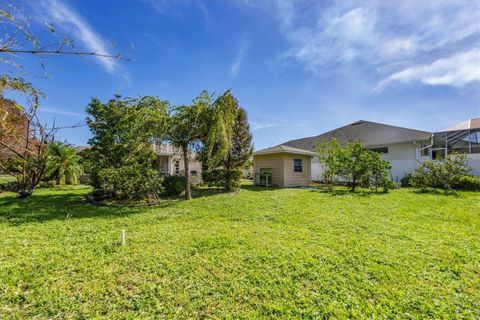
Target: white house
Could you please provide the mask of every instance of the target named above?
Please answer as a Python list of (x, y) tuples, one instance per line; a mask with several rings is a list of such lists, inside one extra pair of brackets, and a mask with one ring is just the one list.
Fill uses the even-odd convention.
[[(278, 146), (254, 152), (254, 171), (257, 176), (264, 172), (272, 172), (270, 180), (282, 182), (279, 186), (289, 186), (293, 184), (288, 179), (291, 174), (275, 168), (265, 167), (275, 162), (275, 158), (282, 159), (283, 163), (292, 162), (291, 167), (284, 164), (282, 168), (294, 168), (292, 160), (299, 162), (299, 155), (305, 156), (301, 151), (307, 151), (311, 156), (311, 160), (302, 160), (312, 166), (309, 170), (303, 169), (303, 173), (307, 172), (311, 175), (307, 182), (323, 180), (323, 170), (318, 158), (315, 154), (318, 144), (336, 138), (341, 145), (345, 145), (349, 142), (360, 142), (371, 150), (381, 153), (383, 158), (391, 163), (391, 176), (394, 181), (399, 181), (402, 177), (411, 172), (426, 160), (449, 154), (453, 152), (466, 154), (474, 174), (480, 176), (480, 118), (466, 121), (436, 133), (361, 120), (316, 136), (288, 141)], [(282, 176), (275, 177), (275, 171)], [(287, 158), (286, 153), (292, 155)]]
[[(157, 144), (153, 145), (154, 151), (157, 155), (156, 163), (156, 167), (160, 170), (162, 174), (166, 176), (173, 175), (180, 175), (184, 173), (184, 163), (182, 154), (180, 150), (176, 148), (169, 144), (162, 144), (160, 145)], [(202, 169), (201, 163), (196, 159), (196, 154), (193, 152), (189, 154), (189, 168), (190, 176), (194, 179), (201, 179), (201, 175)]]

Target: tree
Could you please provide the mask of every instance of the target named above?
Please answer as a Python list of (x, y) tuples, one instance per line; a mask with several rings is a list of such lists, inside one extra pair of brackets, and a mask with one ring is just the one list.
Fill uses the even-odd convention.
[(58, 142), (54, 142), (49, 145), (49, 153), (46, 171), (46, 175), (50, 180), (54, 180), (56, 184), (61, 186), (67, 183), (72, 184), (78, 184), (78, 180), (83, 171), (82, 167), (80, 163), (81, 158), (73, 147), (65, 143)]
[(212, 96), (206, 91), (202, 91), (194, 100), (192, 105), (185, 105), (173, 107), (170, 119), (168, 138), (174, 146), (181, 149), (184, 162), (185, 188), (185, 197), (187, 200), (191, 199), (191, 185), (189, 167), (189, 155), (192, 150), (202, 147), (202, 151), (205, 155), (205, 159), (208, 159), (214, 163), (224, 158), (230, 149), (231, 145), (232, 129), (235, 116), (235, 110), (232, 103), (232, 96), (229, 90), (214, 100)]
[(94, 188), (93, 196), (98, 200), (103, 199), (126, 200), (139, 200), (147, 197), (156, 198), (161, 182), (158, 170), (154, 169), (155, 155), (152, 146), (156, 138), (161, 139), (166, 131), (169, 103), (150, 96), (135, 99), (116, 96), (104, 104), (94, 97), (87, 108), (88, 117), (87, 122), (93, 136), (89, 141), (91, 148), (84, 151), (91, 171), (91, 183)]
[[(0, 76), (0, 117), (2, 117), (2, 124), (0, 128), (0, 169), (16, 178), (16, 182), (8, 186), (9, 190), (17, 192), (17, 197), (22, 198), (30, 196), (43, 177), (49, 152), (48, 145), (54, 138), (54, 130), (45, 128), (38, 119), (37, 112), (39, 101), (44, 95), (29, 83), (19, 78), (12, 78), (8, 76)], [(28, 109), (19, 106), (13, 101), (4, 98), (3, 93), (8, 90), (12, 90), (24, 95), (27, 100), (28, 105)]]
[(333, 138), (332, 140), (322, 143), (318, 147), (320, 163), (325, 167), (327, 177), (332, 181), (335, 179), (340, 179), (347, 182), (353, 193), (360, 184), (367, 186), (372, 186), (376, 192), (381, 185), (386, 192), (393, 185), (389, 174), (390, 164), (381, 158), (380, 154), (366, 149), (361, 143), (349, 142), (346, 147), (341, 148), (337, 140)]
[(391, 180), (390, 173), (391, 166), (390, 163), (381, 158), (381, 154), (377, 152), (371, 151), (366, 151), (367, 155), (365, 159), (368, 170), (363, 179), (364, 184), (371, 187), (377, 192), (380, 187), (383, 187), (383, 192), (387, 192), (389, 189), (393, 188), (393, 181)]
[(239, 188), (240, 184), (240, 179), (242, 175), (241, 169), (246, 165), (253, 151), (252, 138), (248, 121), (246, 111), (238, 105), (238, 101), (234, 98), (229, 101), (234, 102), (234, 107), (236, 110), (236, 114), (232, 129), (231, 146), (224, 158), (214, 163), (212, 160), (206, 159), (206, 153), (201, 152), (202, 163), (211, 165), (209, 166), (203, 164), (204, 170), (202, 173), (205, 181), (212, 185), (222, 186), (227, 191), (233, 191)]
[[(21, 7), (8, 4), (0, 4), (0, 25), (2, 29), (2, 37), (0, 37), (0, 61), (23, 71), (25, 67), (19, 61), (18, 56), (26, 54), (35, 56), (41, 59), (41, 65), (44, 70), (45, 68), (43, 60), (44, 56), (61, 55), (88, 56), (92, 56), (109, 59), (123, 59), (120, 53), (113, 55), (106, 53), (81, 50), (76, 49), (75, 41), (70, 39), (68, 35), (59, 33), (54, 23), (47, 21), (38, 21), (40, 25), (44, 25), (47, 32), (41, 32), (38, 34), (32, 30), (31, 26), (34, 25), (34, 19), (25, 15)], [(39, 35), (42, 35), (42, 42)]]
[[(54, 128), (48, 129), (38, 120), (37, 113), (40, 99), (46, 96), (23, 79), (0, 74), (0, 118), (2, 122), (0, 130), (0, 169), (16, 178), (16, 183), (9, 185), (9, 189), (17, 192), (18, 197), (26, 197), (32, 194), (35, 188), (42, 179), (45, 172), (49, 150), (48, 146), (54, 139)], [(41, 42), (39, 37), (31, 28), (33, 20), (25, 15), (19, 7), (8, 4), (0, 4), (0, 25), (2, 29), (2, 35), (0, 39), (0, 62), (11, 66), (22, 74), (27, 74), (18, 57), (25, 54), (33, 55), (41, 59), (41, 65), (44, 70), (43, 57), (53, 55), (95, 56), (101, 58), (123, 59), (120, 54), (115, 55), (79, 50), (74, 50), (74, 41), (69, 39), (66, 35), (59, 35), (53, 23), (40, 24), (46, 26), (51, 36), (46, 44)], [(13, 101), (4, 98), (3, 94), (6, 89), (27, 96), (28, 107), (24, 108), (20, 107)], [(49, 39), (47, 35), (41, 33), (43, 40)]]

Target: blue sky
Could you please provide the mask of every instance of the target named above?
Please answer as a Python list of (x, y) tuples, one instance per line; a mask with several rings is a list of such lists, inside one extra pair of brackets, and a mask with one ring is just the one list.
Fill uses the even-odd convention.
[[(68, 57), (44, 59), (49, 78), (43, 78), (39, 60), (34, 57), (18, 57), (31, 71), (26, 78), (47, 94), (39, 113), (43, 121), (50, 122), (55, 118), (56, 125), (73, 125), (85, 120), (84, 110), (91, 97), (97, 97), (105, 101), (118, 92), (126, 96), (155, 95), (174, 104), (187, 104), (203, 89), (218, 93), (230, 87), (248, 113), (256, 149), (270, 146), (292, 139), (319, 134), (342, 125), (361, 119), (427, 130), (438, 130), (469, 118), (480, 116), (480, 1), (410, 1), (230, 0), (179, 0), (83, 1), (40, 0), (18, 2), (35, 21), (31, 27), (41, 32), (45, 30), (44, 22), (53, 22), (59, 33), (67, 33), (74, 39), (77, 48), (113, 54), (119, 51), (131, 61)], [(85, 144), (89, 136), (88, 127), (60, 130), (59, 138), (77, 145)]]

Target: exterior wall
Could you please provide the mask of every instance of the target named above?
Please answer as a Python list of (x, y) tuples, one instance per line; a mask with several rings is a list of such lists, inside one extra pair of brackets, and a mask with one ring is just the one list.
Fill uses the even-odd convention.
[[(271, 168), (273, 171), (272, 181), (273, 185), (280, 187), (289, 187), (310, 185), (311, 181), (311, 157), (306, 155), (284, 154), (268, 154), (266, 155), (254, 155), (253, 166), (254, 164), (254, 173), (260, 173), (260, 169), (265, 168)], [(294, 159), (302, 159), (302, 172), (294, 172)]]
[(472, 172), (470, 173), (477, 175), (475, 176), (480, 177), (480, 154), (469, 154), (468, 156), (467, 154), (468, 163), (472, 170)]
[[(174, 148), (170, 145), (163, 144), (161, 145), (153, 145), (154, 150), (158, 155), (156, 164), (158, 169), (163, 173), (169, 175), (184, 174), (184, 163), (182, 155), (180, 151)], [(201, 181), (202, 166), (200, 162), (196, 160), (196, 154), (192, 152), (189, 156), (189, 170), (191, 174), (192, 183), (197, 183)], [(177, 161), (178, 163), (178, 171), (177, 173), (176, 166)], [(196, 176), (192, 175), (192, 171), (196, 172)]]
[[(382, 158), (390, 163), (392, 167), (391, 170), (391, 176), (393, 180), (399, 182), (402, 177), (416, 169), (422, 161), (416, 158), (416, 148), (419, 146), (412, 143), (401, 143), (397, 144), (385, 145), (374, 147), (388, 147), (388, 153), (382, 154)], [(322, 181), (323, 179), (324, 170), (319, 162), (318, 157), (314, 157), (312, 161), (312, 181)]]
[(468, 154), (466, 155), (469, 167), (471, 168), (471, 172), (470, 173), (478, 177), (480, 177), (480, 154)]
[(388, 147), (388, 153), (382, 155), (383, 159), (389, 161), (392, 167), (391, 170), (391, 177), (394, 181), (398, 182), (406, 175), (410, 173), (418, 167), (421, 162), (417, 158), (417, 152), (416, 150), (418, 146), (411, 142), (409, 143), (404, 143), (387, 145), (384, 147)]
[(275, 186), (284, 187), (284, 176), (283, 169), (284, 163), (282, 154), (268, 154), (266, 155), (254, 155), (253, 160), (254, 173), (260, 173), (260, 169), (265, 168), (271, 168), (273, 172), (272, 175), (272, 184)]
[[(284, 166), (284, 187), (304, 186), (311, 184), (311, 157), (309, 156), (301, 155), (287, 154), (283, 156)], [(302, 159), (302, 172), (294, 172), (294, 159)]]

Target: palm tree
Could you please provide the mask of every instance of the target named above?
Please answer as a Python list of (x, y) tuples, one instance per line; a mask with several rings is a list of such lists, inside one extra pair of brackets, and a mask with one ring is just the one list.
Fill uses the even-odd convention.
[(49, 155), (47, 167), (47, 175), (59, 185), (63, 185), (67, 183), (74, 184), (78, 184), (79, 176), (84, 172), (80, 163), (81, 157), (79, 156), (74, 148), (67, 144), (59, 142), (54, 142), (49, 145)]

